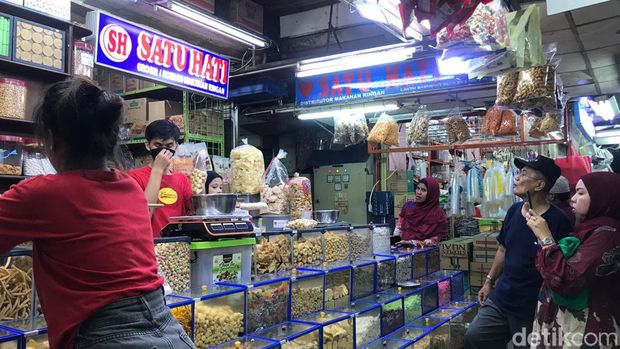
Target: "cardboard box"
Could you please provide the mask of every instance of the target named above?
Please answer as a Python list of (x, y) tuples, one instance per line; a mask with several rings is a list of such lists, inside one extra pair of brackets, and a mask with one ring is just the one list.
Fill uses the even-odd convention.
[(185, 2), (201, 10), (203, 10), (209, 13), (214, 14), (215, 10), (215, 0), (185, 0)]
[(178, 102), (165, 100), (163, 101), (154, 101), (148, 103), (148, 123), (158, 120), (163, 120), (169, 117), (174, 115), (178, 115), (183, 113), (183, 104)]
[(491, 269), (493, 263), (485, 263), (472, 262), (470, 265), (470, 283), (471, 287), (482, 287), (486, 281), (486, 277), (489, 273)]
[(134, 78), (132, 77), (130, 78), (126, 78), (125, 81), (125, 92), (129, 92), (139, 90), (140, 88), (140, 81), (138, 78)]
[(137, 99), (128, 100), (124, 103), (126, 104), (125, 115), (125, 123), (131, 123), (135, 125), (147, 125), (149, 118), (149, 110), (148, 105), (151, 100), (147, 98), (141, 98)]
[(415, 194), (413, 193), (393, 193), (394, 197), (394, 214), (395, 216), (399, 216), (402, 208), (405, 204), (406, 202), (411, 201), (415, 199)]
[(468, 261), (470, 261), (472, 257), (473, 245), (473, 238), (469, 237), (461, 237), (449, 240), (440, 243), (440, 252), (442, 258), (447, 257), (456, 257), (465, 259)]
[(478, 272), (482, 272), (486, 274), (485, 275), (489, 273), (492, 267), (493, 263), (491, 262), (482, 263), (480, 262), (470, 262), (470, 273)]
[(413, 171), (397, 171), (387, 179), (386, 184), (387, 191), (397, 192), (404, 193), (412, 193), (415, 191), (413, 177)]
[(496, 251), (493, 251), (490, 250), (486, 251), (474, 251), (473, 257), (472, 261), (482, 263), (487, 263), (491, 262), (495, 259), (496, 253)]
[(157, 85), (156, 83), (150, 81), (142, 80), (140, 82), (140, 89), (144, 89), (153, 87)]
[(484, 233), (473, 236), (474, 244), (474, 251), (496, 251), (499, 246), (499, 242), (496, 240), (500, 233)]
[(470, 261), (468, 258), (446, 257), (441, 257), (440, 262), (440, 268), (443, 270), (454, 270), (469, 271), (469, 266)]
[(241, 25), (260, 34), (263, 34), (263, 6), (255, 3), (249, 0), (231, 0), (229, 3), (229, 16), (231, 21)]

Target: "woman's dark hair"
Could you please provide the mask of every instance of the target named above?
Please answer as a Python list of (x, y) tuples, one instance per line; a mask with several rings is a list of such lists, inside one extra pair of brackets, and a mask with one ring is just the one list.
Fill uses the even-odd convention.
[(123, 112), (123, 99), (116, 95), (104, 91), (89, 79), (80, 77), (70, 79), (52, 84), (46, 90), (42, 101), (35, 111), (34, 115), (36, 136), (42, 141), (50, 136), (56, 141), (61, 142), (66, 148), (68, 157), (73, 161), (78, 162), (85, 159), (91, 159), (106, 158), (115, 162), (120, 151), (118, 146), (119, 138), (119, 129), (122, 122)]
[(150, 123), (146, 128), (145, 133), (145, 137), (148, 142), (156, 138), (160, 138), (164, 140), (171, 139), (176, 140), (174, 141), (179, 142), (181, 136), (179, 128), (175, 124), (170, 121), (166, 120), (157, 120)]
[(222, 179), (223, 179), (221, 175), (214, 171), (207, 171), (207, 177), (205, 181), (205, 187), (207, 187), (207, 192), (208, 190), (208, 188), (211, 182), (217, 178)]
[(567, 201), (571, 199), (571, 194), (569, 193), (559, 193), (557, 194), (553, 194), (558, 201)]

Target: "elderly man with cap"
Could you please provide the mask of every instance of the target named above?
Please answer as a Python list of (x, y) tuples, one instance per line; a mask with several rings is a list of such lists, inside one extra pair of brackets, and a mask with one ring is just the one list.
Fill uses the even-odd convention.
[[(524, 341), (532, 330), (538, 297), (542, 283), (542, 279), (535, 267), (536, 252), (542, 247), (567, 236), (572, 227), (566, 215), (558, 208), (550, 204), (547, 199), (550, 190), (560, 176), (561, 171), (551, 158), (540, 156), (531, 162), (515, 158), (514, 163), (520, 170), (514, 181), (513, 193), (525, 201), (514, 204), (506, 214), (501, 231), (498, 237), (499, 247), (494, 261), (485, 283), (478, 295), (481, 306), (478, 314), (469, 327), (465, 339), (465, 349), (484, 348), (495, 349), (504, 348), (511, 342), (515, 348), (530, 347)], [(526, 215), (530, 207), (547, 221), (553, 237), (544, 241), (538, 241), (532, 230), (527, 226)]]
[(560, 176), (553, 187), (552, 187), (548, 196), (548, 200), (554, 205), (562, 210), (566, 214), (570, 221), (571, 225), (575, 226), (575, 216), (570, 202), (571, 196), (568, 180), (564, 176)]

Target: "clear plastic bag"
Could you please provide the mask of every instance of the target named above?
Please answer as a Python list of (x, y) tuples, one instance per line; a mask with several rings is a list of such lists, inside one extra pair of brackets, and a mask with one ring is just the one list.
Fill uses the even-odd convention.
[(288, 213), (288, 197), (287, 192), (288, 172), (282, 161), (288, 155), (284, 150), (280, 149), (276, 157), (274, 157), (265, 172), (265, 182), (261, 193), (262, 201), (268, 205), (268, 212), (274, 214), (284, 214)]
[(485, 134), (496, 135), (502, 120), (502, 115), (503, 109), (495, 106), (489, 109), (488, 109), (484, 117), (481, 132)]
[(194, 194), (204, 194), (206, 191), (205, 184), (206, 186), (207, 171), (211, 171), (213, 168), (210, 157), (206, 148), (206, 143), (201, 143), (204, 145), (204, 149), (200, 149), (196, 155), (194, 162), (194, 167), (191, 173), (190, 178), (192, 186), (192, 190)]
[(496, 135), (500, 136), (515, 135), (517, 134), (516, 114), (512, 110), (508, 109), (503, 109), (501, 116), (501, 122), (497, 130)]
[(407, 132), (407, 141), (410, 145), (421, 144), (428, 144), (429, 117), (428, 112), (426, 106), (421, 106), (415, 114), (412, 119)]
[(557, 109), (556, 92), (556, 71), (554, 65), (548, 64), (546, 65), (536, 66), (520, 72), (517, 88), (514, 98), (513, 105), (520, 108), (527, 109), (537, 108), (545, 110), (553, 109)]
[(540, 23), (540, 11), (538, 6), (534, 4), (524, 9), (507, 14), (508, 33), (511, 47), (516, 52), (516, 64), (518, 68), (528, 68), (534, 66), (544, 65), (545, 63), (542, 46), (542, 35)]
[(244, 140), (244, 144), (233, 149), (230, 154), (231, 160), (232, 181), (231, 188), (234, 193), (255, 194), (261, 193), (263, 185), (264, 176), (264, 160), (262, 152), (256, 148), (247, 144), (247, 140)]
[(398, 146), (399, 144), (398, 137), (399, 139), (399, 128), (397, 123), (392, 117), (385, 113), (384, 113), (378, 118), (377, 122), (370, 132), (367, 141), (375, 143), (379, 143), (391, 146)]
[(449, 143), (463, 142), (471, 138), (471, 134), (467, 122), (463, 118), (458, 108), (452, 110), (449, 114), (450, 115), (448, 119), (445, 123), (445, 125), (448, 136)]
[(512, 104), (515, 98), (515, 94), (517, 93), (517, 88), (519, 84), (519, 79), (520, 73), (517, 71), (508, 73), (497, 78), (497, 94), (496, 105), (505, 106), (513, 105)]
[[(175, 172), (184, 174), (190, 178), (194, 169), (196, 158), (201, 151), (207, 152), (207, 148), (206, 143), (184, 143), (179, 145), (176, 151), (173, 159), (173, 163), (172, 167)], [(211, 164), (209, 159), (209, 165)]]
[(304, 219), (310, 219), (312, 214), (312, 203), (313, 205), (312, 196), (311, 183), (309, 179), (305, 177), (300, 177), (297, 172), (294, 177), (288, 181), (288, 187), (289, 203), (291, 220)]
[(368, 138), (368, 127), (364, 113), (356, 115), (338, 115), (334, 117), (334, 138), (333, 143), (336, 144), (351, 145), (363, 142)]
[(556, 110), (554, 111), (545, 112), (545, 113), (540, 126), (540, 131), (546, 134), (557, 131), (561, 131), (562, 110)]

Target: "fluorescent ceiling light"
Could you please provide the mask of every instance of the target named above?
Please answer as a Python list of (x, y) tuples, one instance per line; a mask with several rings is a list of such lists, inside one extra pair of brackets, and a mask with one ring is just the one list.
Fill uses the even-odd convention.
[(613, 129), (609, 130), (606, 130), (598, 132), (596, 132), (595, 136), (596, 138), (611, 137), (616, 137), (620, 136), (620, 129)]
[(185, 5), (179, 3), (171, 0), (169, 8), (159, 6), (160, 8), (173, 13), (180, 17), (188, 18), (204, 26), (221, 33), (232, 39), (242, 42), (242, 43), (263, 48), (268, 46), (268, 43), (263, 39), (246, 31), (240, 29), (226, 23), (212, 16), (195, 10)]
[(441, 58), (437, 58), (437, 64), (440, 75), (460, 75), (469, 73), (469, 61), (463, 59), (459, 57), (454, 57), (446, 59)]
[(404, 61), (413, 57), (413, 54), (419, 49), (416, 47), (398, 47), (400, 48), (388, 49), (372, 52), (352, 52), (345, 56), (339, 56), (332, 58), (326, 57), (317, 59), (305, 60), (300, 62), (296, 76), (300, 78), (304, 77), (313, 76), (340, 71), (349, 70)]
[(369, 105), (365, 106), (361, 106), (349, 108), (342, 108), (338, 109), (326, 110), (314, 112), (303, 112), (298, 115), (298, 119), (303, 120), (310, 120), (314, 119), (327, 118), (336, 116), (347, 115), (383, 112), (386, 111), (390, 111), (398, 109), (400, 107), (395, 103), (388, 103), (390, 104)]

